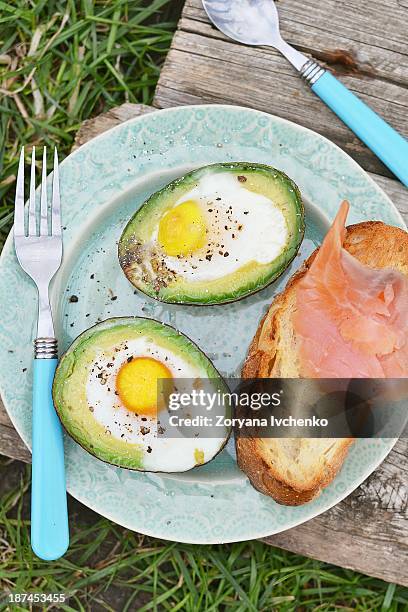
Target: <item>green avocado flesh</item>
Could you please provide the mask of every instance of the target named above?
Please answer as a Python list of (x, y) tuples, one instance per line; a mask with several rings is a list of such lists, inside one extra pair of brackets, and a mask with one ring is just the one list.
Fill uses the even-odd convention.
[[(170, 371), (174, 385), (178, 388), (182, 377), (194, 384), (215, 392), (228, 393), (228, 387), (210, 361), (191, 340), (173, 328), (152, 319), (128, 317), (107, 320), (87, 330), (78, 337), (63, 356), (56, 370), (53, 385), (54, 404), (60, 419), (68, 434), (85, 449), (97, 458), (116, 466), (143, 471), (164, 472), (183, 472), (209, 461), (223, 448), (229, 435), (229, 427), (220, 427), (211, 439), (205, 439), (202, 430), (199, 436), (179, 439), (169, 436), (157, 437), (157, 426), (166, 422), (166, 415), (174, 414), (168, 410), (169, 404), (161, 406), (158, 417), (129, 410), (121, 401), (117, 388), (117, 374), (121, 367), (140, 357), (152, 358), (160, 361)], [(230, 416), (230, 406), (225, 410), (225, 416)]]
[[(141, 291), (151, 297), (169, 303), (212, 305), (239, 300), (265, 287), (282, 274), (296, 255), (304, 236), (304, 208), (299, 190), (293, 181), (282, 172), (269, 166), (253, 163), (234, 162), (210, 165), (194, 171), (172, 182), (154, 194), (140, 207), (127, 224), (120, 239), (118, 252), (120, 265), (130, 282)], [(164, 215), (187, 200), (200, 189), (200, 206), (205, 207), (207, 218), (212, 214), (211, 221), (204, 244), (197, 251), (171, 258), (160, 240), (159, 227)], [(267, 259), (257, 256), (259, 248), (268, 247), (280, 236), (280, 241), (276, 252)], [(265, 213), (279, 215), (279, 225), (265, 224)], [(190, 266), (190, 273), (186, 275), (179, 271), (183, 264)], [(224, 248), (225, 236), (229, 238), (234, 249)], [(226, 179), (233, 187), (224, 194), (223, 189)], [(198, 272), (205, 267), (212, 272), (205, 277)], [(248, 211), (242, 216), (242, 206), (248, 201)], [(210, 186), (208, 198), (205, 192), (204, 183)], [(234, 257), (234, 268), (226, 268)], [(237, 193), (241, 207), (238, 211)], [(264, 232), (262, 240), (258, 237)], [(264, 204), (258, 204), (261, 198)]]

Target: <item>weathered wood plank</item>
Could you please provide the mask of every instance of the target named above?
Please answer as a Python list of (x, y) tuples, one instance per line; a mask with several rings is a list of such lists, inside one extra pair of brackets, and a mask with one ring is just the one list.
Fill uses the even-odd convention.
[(83, 122), (75, 137), (75, 143), (71, 150), (74, 150), (89, 140), (115, 126), (128, 120), (156, 110), (153, 107), (141, 104), (126, 103), (120, 106), (115, 107), (104, 113), (92, 119)]
[[(8, 457), (22, 461), (27, 463), (31, 462), (31, 454), (27, 447), (24, 444), (14, 428), (0, 424), (0, 454)], [(3, 409), (0, 405), (0, 411)]]
[(284, 548), (293, 552), (345, 567), (392, 582), (408, 585), (408, 572), (406, 560), (408, 553), (408, 528), (407, 524), (408, 512), (408, 439), (401, 439), (384, 462), (364, 483), (342, 502), (316, 518), (295, 528), (265, 539), (267, 543)]
[(13, 425), (6, 411), (3, 403), (0, 397), (0, 425), (7, 426), (5, 427), (13, 428)]
[(371, 176), (390, 198), (403, 217), (408, 226), (408, 191), (399, 181), (378, 175), (373, 173), (369, 173)]
[[(408, 528), (407, 524), (408, 510), (408, 439), (400, 440), (384, 462), (358, 489), (342, 502), (322, 515), (300, 526), (263, 540), (268, 543), (291, 551), (345, 567), (397, 583), (408, 585), (408, 573), (406, 567), (406, 560), (408, 552)], [(83, 144), (98, 134), (119, 123), (155, 109), (141, 105), (125, 104), (95, 119), (84, 123), (77, 135), (76, 146)], [(31, 461), (31, 455), (13, 428), (0, 399), (0, 453), (27, 462)], [(397, 181), (373, 175), (373, 177), (394, 201), (402, 212), (407, 212), (406, 191)]]
[[(277, 5), (279, 12), (282, 36), (302, 52), (311, 54), (332, 67), (340, 73), (353, 73), (359, 75), (408, 85), (408, 47), (406, 31), (402, 24), (406, 24), (408, 16), (408, 2), (393, 0), (350, 0), (346, 2), (337, 0), (327, 0), (323, 3), (319, 0), (278, 0)], [(203, 34), (207, 36), (224, 38), (221, 34), (209, 24), (200, 0), (188, 0), (185, 4), (182, 20), (179, 25), (180, 29)]]
[[(366, 169), (390, 177), (389, 171), (311, 91), (287, 62), (274, 49), (248, 47), (231, 42), (209, 24), (199, 0), (188, 0), (157, 88), (154, 104), (159, 107), (202, 102), (222, 102), (248, 106), (278, 115), (315, 130), (337, 143)], [(407, 16), (408, 10), (397, 6), (395, 0), (388, 0), (381, 5), (387, 15), (385, 33), (376, 20), (380, 4), (351, 0), (347, 3), (333, 2), (320, 3), (316, 0), (306, 0), (300, 3), (295, 0), (280, 0), (279, 5), (283, 32), (290, 42), (296, 41), (296, 46), (331, 65), (332, 69), (341, 74), (342, 81), (403, 134), (408, 135), (406, 118), (408, 109), (408, 48), (405, 35), (400, 26), (394, 31), (389, 23), (397, 25)]]
[(31, 453), (22, 440), (15, 429), (6, 411), (0, 396), (0, 454), (3, 455), (26, 462), (31, 462)]

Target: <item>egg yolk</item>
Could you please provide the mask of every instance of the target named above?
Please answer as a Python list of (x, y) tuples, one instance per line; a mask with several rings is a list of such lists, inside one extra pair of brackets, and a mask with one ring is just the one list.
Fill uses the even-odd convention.
[(178, 256), (190, 254), (198, 250), (204, 246), (206, 242), (206, 224), (199, 205), (194, 200), (188, 200), (176, 206), (165, 213), (161, 219), (159, 224), (158, 239), (161, 246), (167, 255), (172, 256)]
[(158, 360), (148, 357), (139, 357), (131, 360), (122, 365), (117, 375), (116, 382), (116, 390), (121, 401), (127, 409), (138, 414), (149, 416), (156, 416), (159, 408), (163, 402), (163, 397), (158, 398), (158, 381), (161, 379), (172, 379), (172, 375), (168, 368)]

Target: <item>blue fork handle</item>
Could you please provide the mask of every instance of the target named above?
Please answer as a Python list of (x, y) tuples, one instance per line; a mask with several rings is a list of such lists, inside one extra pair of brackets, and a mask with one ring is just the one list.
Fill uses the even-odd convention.
[(401, 181), (404, 185), (408, 187), (408, 141), (389, 125), (369, 107), (349, 90), (327, 70), (312, 87), (313, 92), (318, 95), (387, 166)]
[(65, 478), (63, 436), (61, 425), (54, 407), (52, 397), (52, 383), (58, 359), (34, 359), (33, 399), (32, 475), (31, 518), (31, 546), (37, 556), (45, 560), (55, 560), (64, 554), (68, 548), (69, 538), (66, 487)]

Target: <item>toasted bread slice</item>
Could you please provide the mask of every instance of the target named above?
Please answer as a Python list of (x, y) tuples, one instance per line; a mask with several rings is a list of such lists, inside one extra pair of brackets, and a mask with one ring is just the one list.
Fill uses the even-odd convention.
[[(247, 475), (253, 486), (261, 492), (274, 498), (277, 502), (288, 505), (300, 505), (314, 499), (334, 478), (341, 466), (353, 441), (349, 439), (308, 439), (302, 438), (280, 439), (258, 439), (237, 437), (236, 442), (238, 465)], [(296, 285), (308, 270), (316, 254), (317, 249), (289, 281), (285, 290), (277, 296), (259, 326), (251, 345), (242, 372), (243, 378), (260, 378), (269, 377), (294, 378), (299, 377), (299, 364), (297, 339), (292, 326), (292, 315), (296, 306)], [(393, 267), (408, 276), (408, 233), (398, 228), (379, 222), (364, 222), (348, 227), (344, 247), (365, 265), (375, 268)]]

